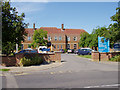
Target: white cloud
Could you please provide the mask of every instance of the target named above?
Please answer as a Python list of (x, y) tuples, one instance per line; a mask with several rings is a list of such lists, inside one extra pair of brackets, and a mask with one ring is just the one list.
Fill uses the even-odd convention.
[(19, 13), (19, 14), (24, 13), (31, 13), (38, 12), (39, 10), (39, 12), (43, 10), (44, 10), (45, 6), (42, 4), (37, 5), (32, 3), (22, 2), (13, 2), (12, 5), (13, 7), (17, 7), (16, 8)]

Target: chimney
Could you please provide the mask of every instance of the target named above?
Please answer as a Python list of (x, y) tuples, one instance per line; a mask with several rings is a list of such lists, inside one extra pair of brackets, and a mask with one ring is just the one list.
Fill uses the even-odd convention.
[(60, 29), (64, 30), (64, 24), (62, 24), (62, 28)]
[(33, 28), (35, 31), (35, 23), (33, 23)]

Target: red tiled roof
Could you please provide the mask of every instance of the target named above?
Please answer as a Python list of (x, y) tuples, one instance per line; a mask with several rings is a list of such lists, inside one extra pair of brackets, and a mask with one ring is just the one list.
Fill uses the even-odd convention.
[(64, 29), (64, 31), (55, 27), (42, 27), (39, 29), (42, 29), (46, 31), (48, 31), (48, 33), (58, 33), (71, 34), (80, 34), (87, 31), (83, 30), (84, 29)]
[[(53, 33), (57, 33), (70, 34), (80, 34), (87, 31), (83, 30), (84, 29), (64, 29), (64, 31), (55, 27), (42, 27), (39, 29), (42, 29), (48, 32), (48, 34)], [(33, 34), (34, 33), (34, 29), (30, 28), (26, 28), (26, 32), (29, 34)], [(38, 30), (38, 29), (37, 28), (37, 30)]]

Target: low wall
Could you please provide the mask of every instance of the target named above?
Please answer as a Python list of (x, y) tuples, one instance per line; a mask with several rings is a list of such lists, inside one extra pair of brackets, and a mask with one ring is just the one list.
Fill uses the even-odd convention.
[(16, 60), (15, 56), (8, 56), (10, 57), (4, 56), (0, 56), (2, 59), (1, 65), (4, 66), (15, 66), (16, 64)]
[(0, 65), (7, 66), (18, 66), (19, 63), (21, 58), (22, 58), (27, 55), (31, 56), (32, 57), (33, 57), (37, 55), (41, 57), (44, 61), (48, 63), (52, 61), (57, 62), (61, 62), (61, 53), (60, 52), (57, 52), (53, 53), (43, 53), (45, 54), (37, 53), (32, 53), (26, 54), (28, 53), (23, 53), (19, 54), (21, 53), (15, 55), (15, 56), (10, 57), (2, 56), (2, 64)]
[(95, 61), (107, 61), (111, 58), (116, 55), (120, 55), (120, 52), (92, 52), (92, 60)]

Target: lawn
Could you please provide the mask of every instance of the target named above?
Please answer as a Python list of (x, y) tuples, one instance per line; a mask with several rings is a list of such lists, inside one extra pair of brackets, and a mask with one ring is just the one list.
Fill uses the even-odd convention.
[(90, 58), (91, 59), (92, 58), (91, 55), (77, 55), (84, 58)]
[(0, 71), (9, 71), (11, 69), (0, 69)]

